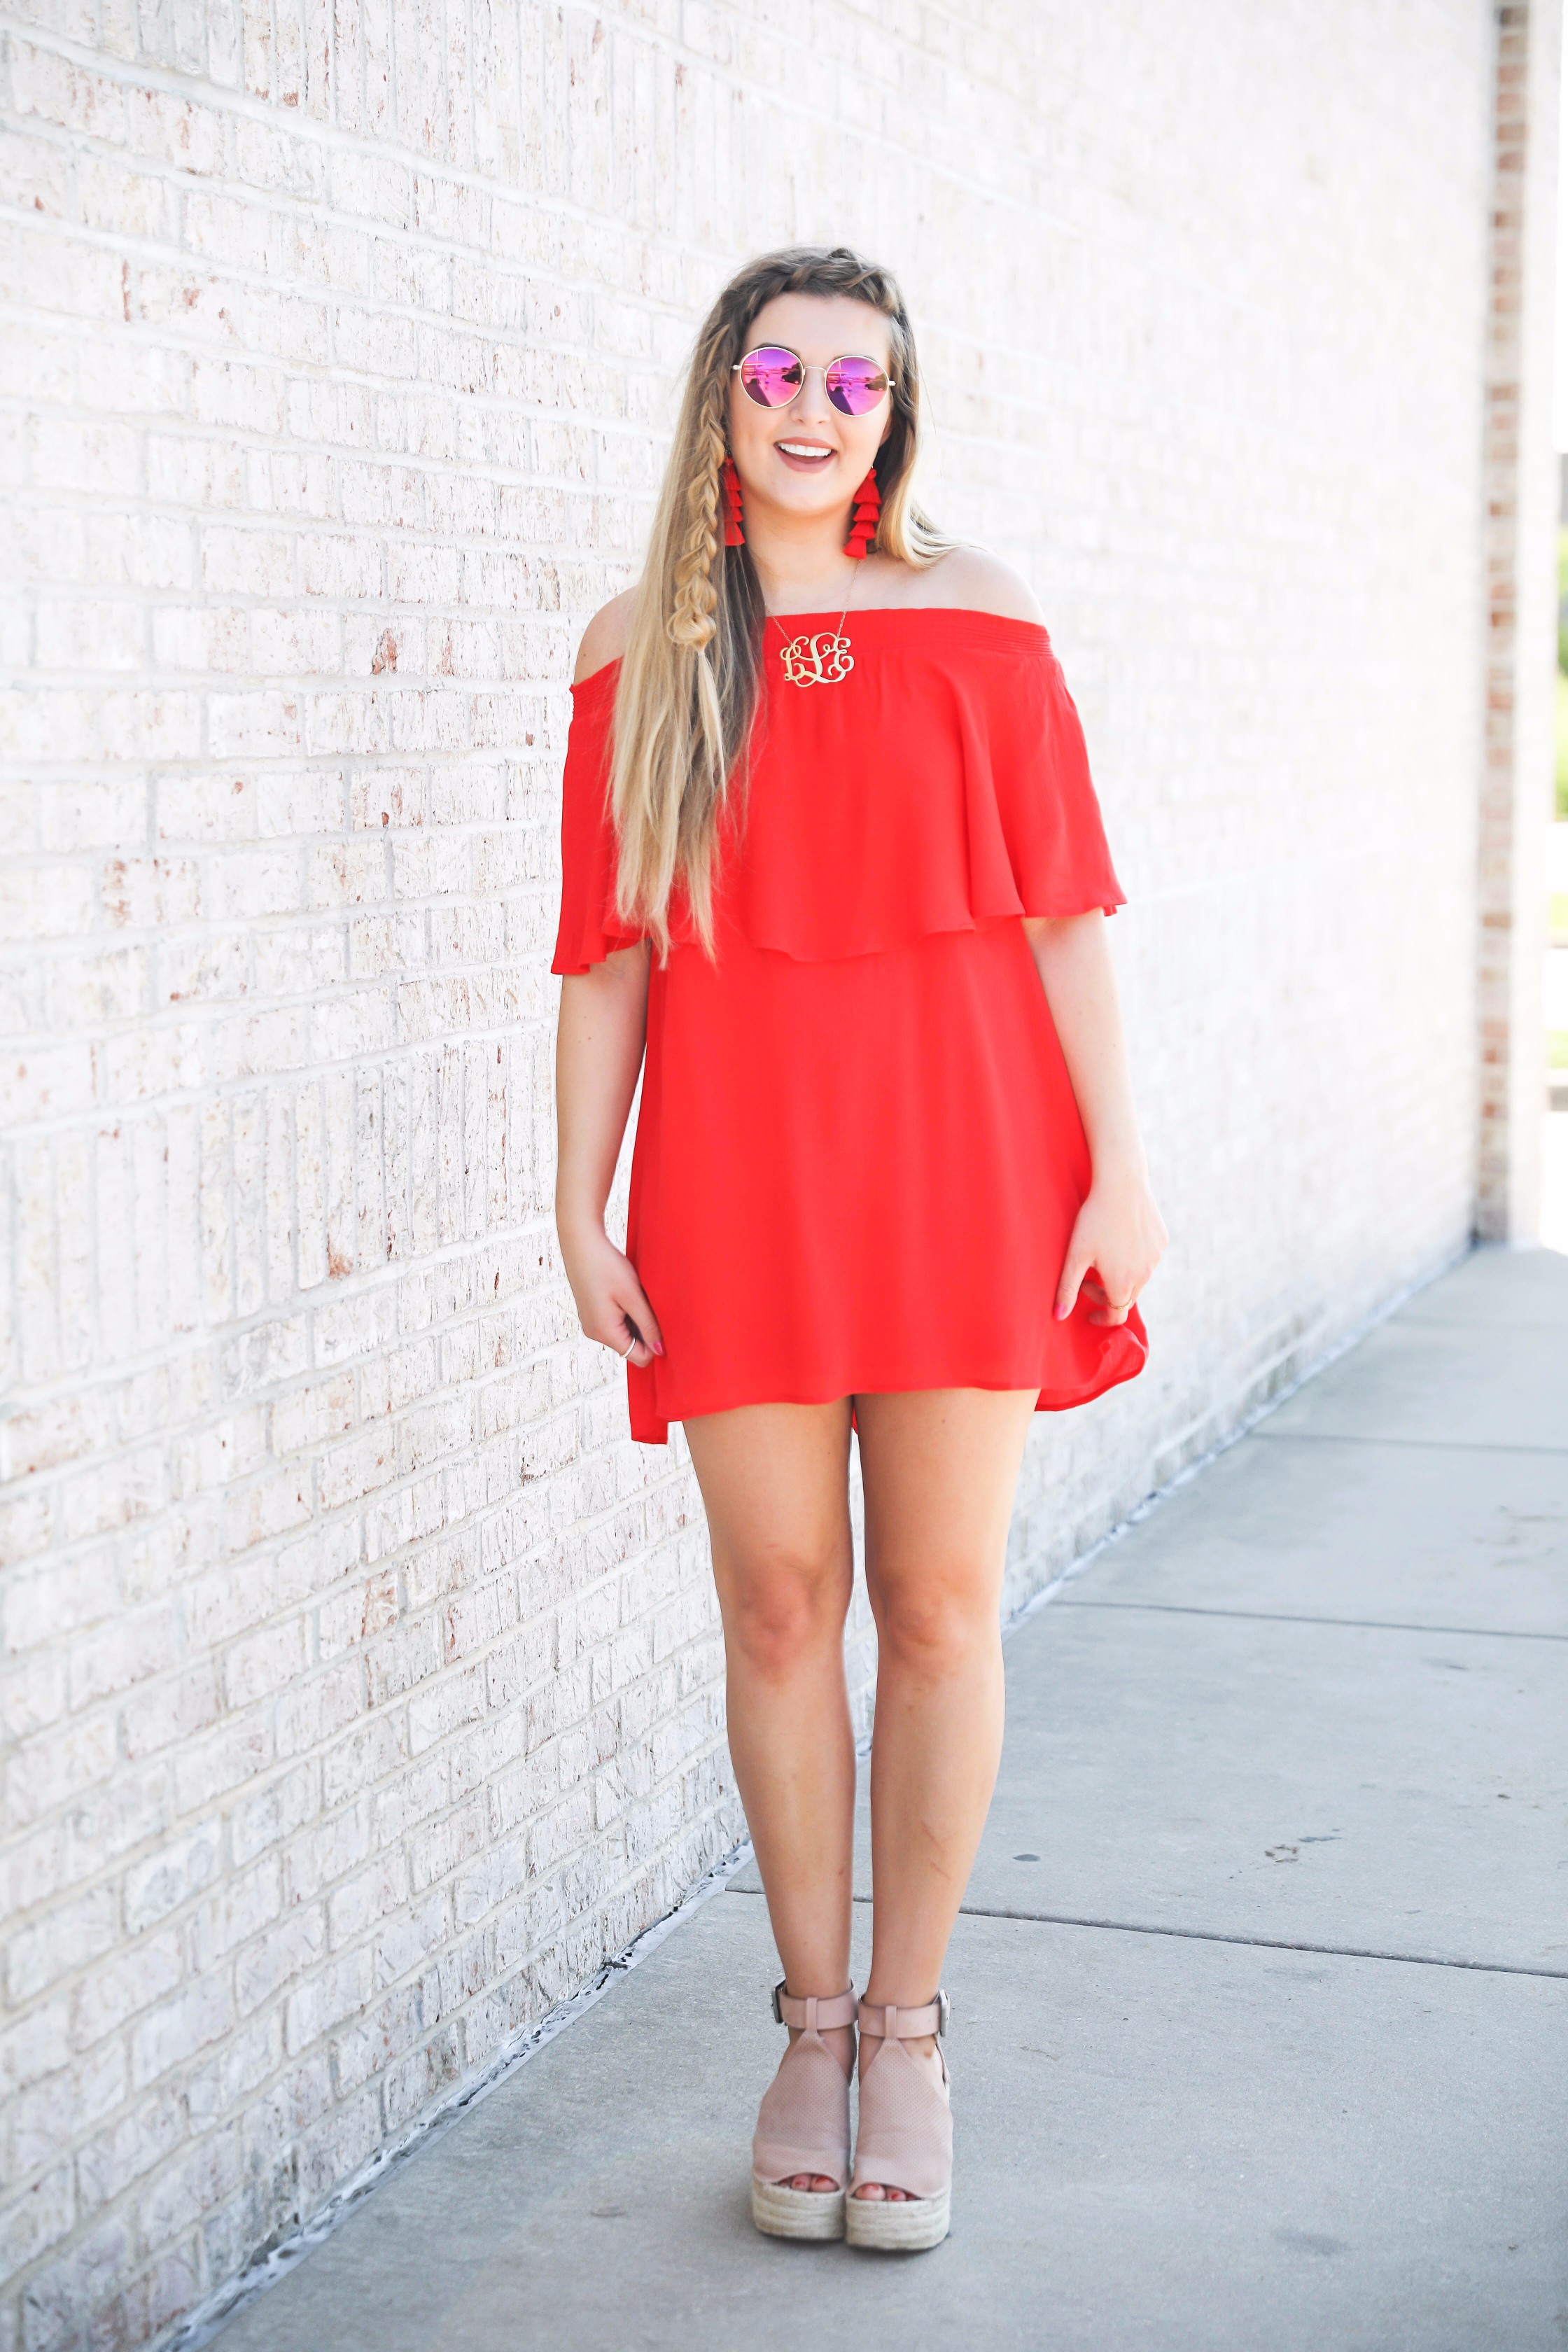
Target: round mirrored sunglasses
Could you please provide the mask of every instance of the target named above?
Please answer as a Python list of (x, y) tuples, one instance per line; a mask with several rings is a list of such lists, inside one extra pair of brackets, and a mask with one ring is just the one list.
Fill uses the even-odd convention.
[[(811, 366), (786, 346), (760, 346), (746, 354), (731, 370), (741, 376), (742, 386), (755, 404), (772, 409), (790, 405), (803, 387)], [(850, 354), (834, 358), (821, 369), (827, 398), (842, 414), (858, 417), (870, 413), (895, 383), (882, 364), (868, 356)]]

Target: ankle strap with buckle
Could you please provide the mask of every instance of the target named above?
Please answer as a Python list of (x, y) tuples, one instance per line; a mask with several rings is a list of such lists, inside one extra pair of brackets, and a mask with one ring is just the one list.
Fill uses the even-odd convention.
[(786, 1979), (781, 1979), (773, 1990), (773, 2012), (775, 2022), (809, 2032), (855, 2024), (858, 2004), (852, 1986), (840, 1995), (824, 1998), (813, 1996), (798, 1999), (786, 1992)]
[(858, 2003), (858, 2022), (862, 2035), (900, 2039), (934, 2034), (942, 2038), (948, 2034), (951, 2011), (947, 1993), (940, 1989), (935, 2000), (921, 2007), (900, 2009), (892, 2004), (879, 2007), (863, 2000)]

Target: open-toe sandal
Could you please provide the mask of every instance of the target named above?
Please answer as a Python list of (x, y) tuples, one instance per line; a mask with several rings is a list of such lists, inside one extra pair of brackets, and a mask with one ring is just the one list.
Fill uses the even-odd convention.
[[(846, 2235), (849, 2243), (861, 2248), (911, 2252), (936, 2246), (949, 2232), (952, 2169), (952, 2121), (948, 2069), (940, 2047), (924, 2056), (907, 2048), (910, 2040), (947, 2032), (947, 1996), (941, 1992), (930, 2005), (906, 2009), (859, 2002), (858, 2021), (861, 2041), (858, 2122), (852, 2183), (846, 2208)], [(855, 2193), (865, 2183), (905, 2190), (905, 2198), (863, 2199)]]
[[(756, 2229), (773, 2236), (806, 2241), (838, 2240), (845, 2235), (846, 2185), (849, 2166), (849, 2084), (842, 2067), (822, 2037), (824, 2030), (854, 2025), (858, 2010), (853, 1988), (836, 1997), (795, 1999), (781, 1981), (772, 1996), (775, 2021), (797, 2030), (762, 2102), (752, 2148), (752, 2211)], [(832, 2190), (795, 2189), (784, 2184), (802, 2173), (832, 2179)]]

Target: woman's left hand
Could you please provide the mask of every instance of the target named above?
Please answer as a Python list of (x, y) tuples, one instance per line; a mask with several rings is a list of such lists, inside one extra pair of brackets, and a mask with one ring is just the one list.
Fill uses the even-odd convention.
[(1057, 1319), (1065, 1319), (1072, 1311), (1081, 1291), (1092, 1304), (1089, 1320), (1099, 1327), (1121, 1326), (1157, 1265), (1168, 1235), (1144, 1175), (1130, 1171), (1095, 1180), (1076, 1220), (1064, 1263), (1055, 1310)]

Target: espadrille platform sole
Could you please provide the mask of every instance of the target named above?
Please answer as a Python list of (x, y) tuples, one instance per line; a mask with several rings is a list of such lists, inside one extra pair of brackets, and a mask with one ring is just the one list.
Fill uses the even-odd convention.
[(752, 2214), (757, 2231), (777, 2238), (813, 2242), (842, 2240), (846, 2233), (846, 2196), (843, 2190), (817, 2192), (794, 2189), (773, 2183), (752, 2179)]
[(846, 2202), (844, 2234), (851, 2247), (891, 2252), (924, 2251), (941, 2242), (950, 2231), (951, 2190), (943, 2189), (932, 2197), (904, 2200), (871, 2200), (850, 2197)]

